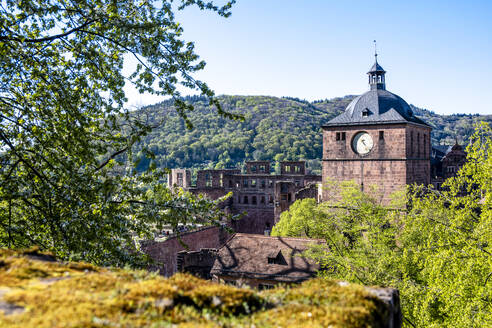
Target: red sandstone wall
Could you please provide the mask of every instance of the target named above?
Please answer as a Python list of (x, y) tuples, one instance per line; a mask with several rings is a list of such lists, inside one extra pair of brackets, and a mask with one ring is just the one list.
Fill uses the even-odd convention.
[[(366, 190), (372, 185), (376, 185), (382, 193), (382, 199), (384, 203), (388, 203), (392, 192), (402, 189), (408, 184), (414, 182), (428, 184), (430, 180), (430, 128), (409, 124), (394, 124), (394, 125), (335, 127), (325, 128), (323, 132), (323, 183), (330, 179), (337, 181), (353, 180)], [(351, 143), (356, 132), (365, 131), (371, 135), (374, 145), (372, 151), (365, 156), (361, 157), (352, 150)], [(345, 140), (336, 140), (336, 132), (345, 132)], [(323, 192), (323, 200), (328, 200), (329, 193)], [(379, 138), (381, 130), (384, 134), (383, 139)]]
[[(176, 259), (177, 253), (186, 249), (178, 240), (176, 237), (172, 237), (162, 242), (150, 242), (142, 246), (144, 252), (150, 256), (153, 260), (157, 262), (157, 266), (153, 268), (158, 270), (161, 275), (170, 276), (177, 272), (177, 263)], [(202, 230), (181, 234), (181, 240), (188, 246), (188, 250), (193, 251), (197, 251), (203, 248), (218, 248), (224, 244), (229, 237), (229, 234), (223, 229), (216, 227), (207, 227)]]
[[(239, 220), (232, 222), (231, 227), (237, 232), (246, 233), (263, 234), (265, 230), (271, 230), (274, 224), (274, 210), (273, 206), (266, 208), (256, 208), (252, 207), (244, 210), (248, 212)], [(241, 213), (242, 211), (236, 208), (237, 213)]]

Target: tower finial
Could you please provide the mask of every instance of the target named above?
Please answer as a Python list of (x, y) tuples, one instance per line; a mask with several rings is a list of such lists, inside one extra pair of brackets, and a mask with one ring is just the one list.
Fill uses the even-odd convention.
[(373, 40), (374, 44), (374, 52), (376, 63), (377, 61), (377, 55), (378, 57), (377, 50), (377, 44), (376, 40)]

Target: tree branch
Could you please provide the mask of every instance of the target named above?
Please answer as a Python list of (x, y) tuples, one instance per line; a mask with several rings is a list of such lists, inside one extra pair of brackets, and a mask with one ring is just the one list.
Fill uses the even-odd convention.
[(38, 43), (43, 42), (52, 41), (56, 39), (62, 38), (80, 30), (91, 24), (97, 20), (93, 19), (87, 21), (81, 25), (70, 30), (64, 33), (59, 34), (51, 36), (35, 39), (25, 39), (17, 37), (12, 37), (0, 36), (0, 42), (7, 42), (14, 41), (24, 43)]

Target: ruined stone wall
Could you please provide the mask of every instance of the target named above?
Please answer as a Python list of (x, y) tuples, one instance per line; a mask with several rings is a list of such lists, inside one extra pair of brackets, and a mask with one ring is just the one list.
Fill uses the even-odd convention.
[[(290, 205), (295, 199), (295, 192), (304, 188), (307, 184), (321, 181), (321, 176), (313, 175), (306, 175), (305, 162), (301, 161), (293, 162), (281, 162), (282, 171), (287, 174), (279, 175), (270, 175), (270, 163), (267, 161), (246, 162), (246, 174), (241, 174), (239, 170), (201, 170), (197, 172), (197, 182), (196, 187), (188, 188), (189, 191), (195, 194), (202, 194), (211, 199), (217, 199), (232, 191), (232, 196), (221, 205), (229, 214), (245, 214), (240, 221), (231, 222), (231, 227), (237, 232), (264, 234), (271, 230), (275, 222), (275, 211), (279, 213)], [(275, 195), (275, 184), (280, 181), (291, 183), (289, 195)], [(284, 206), (279, 206), (283, 196), (288, 203)]]
[(167, 184), (168, 188), (176, 187), (180, 187), (186, 189), (191, 187), (191, 171), (187, 169), (172, 169), (170, 173), (168, 175), (168, 179)]
[(197, 180), (196, 187), (200, 189), (203, 188), (224, 188), (224, 177), (228, 175), (235, 174), (240, 174), (240, 170), (232, 169), (234, 170), (201, 170), (197, 172)]
[[(146, 242), (142, 244), (142, 248), (156, 263), (156, 265), (150, 269), (158, 271), (161, 274), (165, 276), (170, 276), (177, 272), (177, 254), (181, 251), (186, 250), (185, 246), (179, 241), (177, 237), (172, 237), (164, 241), (155, 242), (155, 241)], [(225, 229), (213, 226), (215, 227), (207, 227), (200, 230), (189, 232), (185, 232), (181, 234), (181, 239), (183, 243), (187, 245), (189, 251), (197, 251), (203, 248), (218, 248), (224, 244), (230, 236), (228, 232)]]
[(203, 248), (198, 251), (182, 251), (178, 252), (177, 257), (177, 272), (184, 272), (192, 274), (203, 279), (212, 279), (210, 272), (212, 268), (217, 257), (217, 249), (213, 248)]
[(249, 174), (269, 174), (270, 172), (270, 162), (268, 161), (250, 161), (246, 162), (246, 173)]
[[(246, 233), (261, 234), (265, 234), (265, 231), (270, 232), (274, 224), (274, 207), (273, 206), (266, 208), (257, 208), (253, 207), (247, 208), (241, 208), (247, 213), (242, 216), (240, 220), (235, 221), (231, 222), (231, 227), (237, 232)], [(234, 208), (234, 214), (239, 214), (243, 212), (238, 208)]]
[(312, 198), (316, 200), (318, 199), (318, 184), (314, 183), (311, 183), (306, 187), (295, 192), (295, 200), (305, 199), (308, 198)]
[(303, 161), (282, 161), (280, 164), (281, 171), (281, 175), (286, 175), (295, 174), (304, 175), (306, 172), (305, 166), (305, 162)]

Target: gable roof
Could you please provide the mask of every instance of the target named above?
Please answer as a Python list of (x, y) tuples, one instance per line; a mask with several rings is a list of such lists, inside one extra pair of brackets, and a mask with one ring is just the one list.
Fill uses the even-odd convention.
[[(211, 271), (211, 275), (220, 275), (258, 279), (265, 279), (286, 282), (299, 282), (315, 276), (320, 266), (312, 260), (301, 256), (301, 254), (313, 244), (325, 244), (324, 240), (316, 239), (281, 237), (275, 237), (259, 235), (236, 233), (218, 251), (217, 257)], [(269, 263), (268, 258), (277, 257), (281, 255), (285, 260), (284, 264)]]

